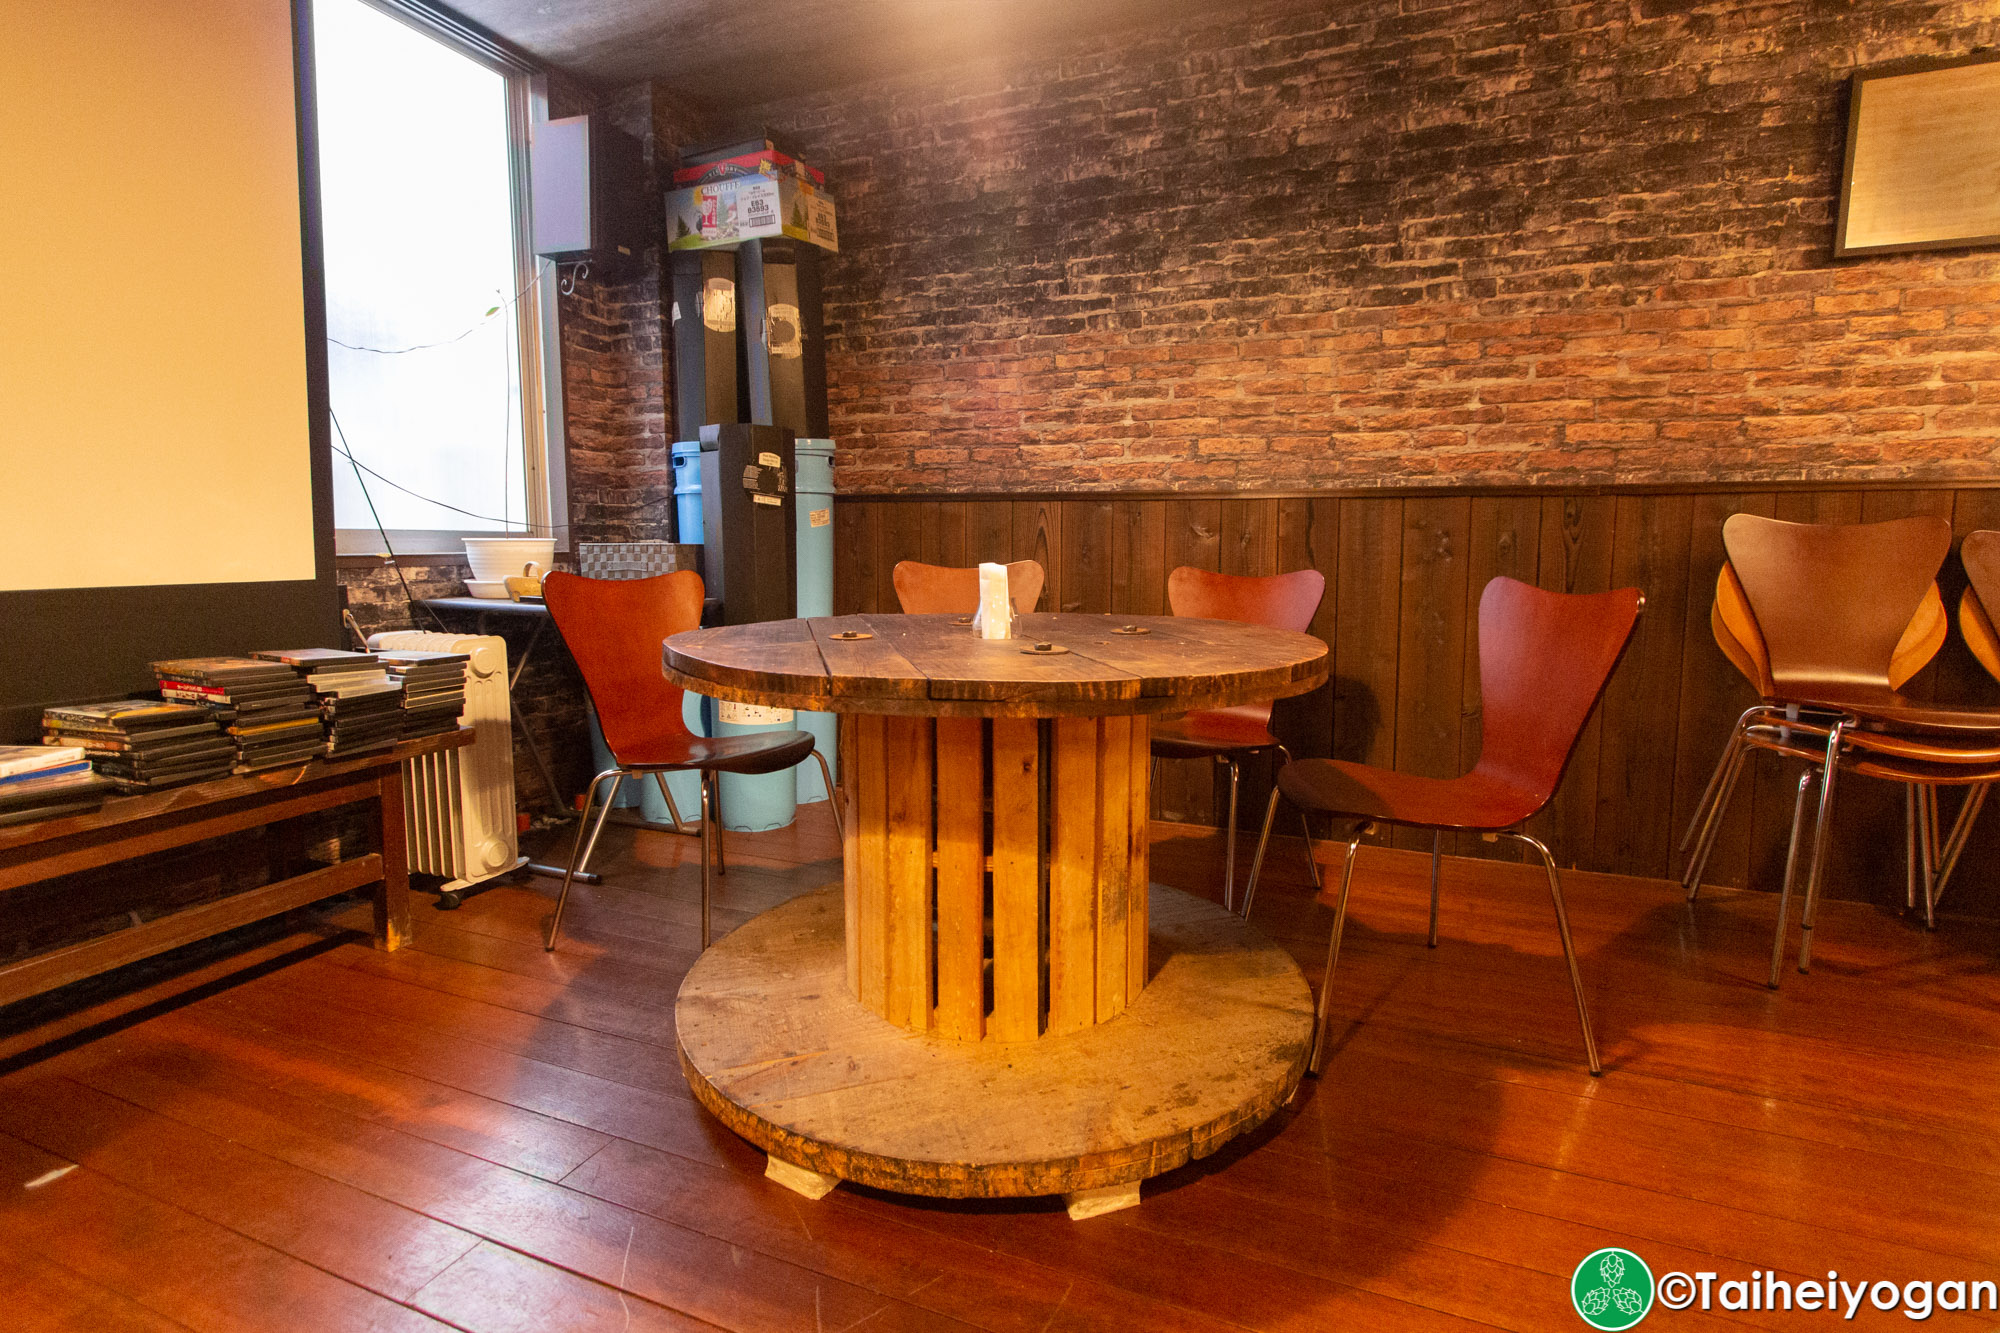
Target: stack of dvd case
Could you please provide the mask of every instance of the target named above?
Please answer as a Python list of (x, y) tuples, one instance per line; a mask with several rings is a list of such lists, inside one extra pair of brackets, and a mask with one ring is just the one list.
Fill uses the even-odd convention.
[(400, 680), (403, 688), (402, 737), (413, 738), (442, 734), (455, 730), (465, 707), (465, 675), (470, 654), (411, 650), (384, 651), (379, 657), (392, 679)]
[(401, 737), (403, 686), (380, 663), (375, 654), (331, 649), (311, 648), (261, 651), (256, 656), (295, 671), (309, 687), (324, 722), (325, 754), (330, 760), (391, 746)]
[(44, 742), (48, 744), (82, 747), (96, 772), (127, 792), (147, 791), (228, 776), (236, 760), (236, 747), (220, 727), (215, 712), (202, 706), (149, 700), (125, 700), (107, 703), (51, 707), (43, 715)]
[(151, 665), (167, 700), (192, 703), (210, 709), (236, 743), (235, 771), (241, 773), (304, 762), (323, 753), (324, 737), (319, 712), (309, 688), (295, 670), (283, 664), (236, 656), (158, 661)]
[(48, 744), (13, 746), (0, 745), (0, 826), (43, 820), (93, 810), (118, 789), (109, 780), (94, 772), (87, 753), (81, 746)]

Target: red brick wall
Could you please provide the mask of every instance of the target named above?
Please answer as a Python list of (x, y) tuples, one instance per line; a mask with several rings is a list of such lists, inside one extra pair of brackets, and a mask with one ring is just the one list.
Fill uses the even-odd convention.
[(843, 490), (1221, 489), (1427, 482), (1759, 480), (1991, 476), (2000, 433), (2000, 255), (1991, 250), (1834, 262), (1830, 253), (1850, 72), (1904, 56), (1966, 53), (2000, 42), (2000, 12), (1981, 0), (1565, 3), (1361, 1), (1248, 7), (1239, 17), (1102, 39), (1052, 55), (862, 87), (758, 111), (830, 175), (841, 210), (843, 252), (828, 271), (829, 376)]

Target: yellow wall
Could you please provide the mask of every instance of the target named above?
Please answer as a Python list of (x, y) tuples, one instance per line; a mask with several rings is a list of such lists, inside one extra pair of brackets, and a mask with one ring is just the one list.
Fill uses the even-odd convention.
[(8, 104), (0, 134), (0, 536), (0, 590), (308, 579), (314, 577), (292, 47), (287, 0), (0, 0), (0, 83)]

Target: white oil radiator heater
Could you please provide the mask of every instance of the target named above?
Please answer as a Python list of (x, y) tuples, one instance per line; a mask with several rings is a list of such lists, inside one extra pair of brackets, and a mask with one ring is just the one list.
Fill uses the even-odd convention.
[(467, 653), (466, 704), (459, 721), (474, 728), (474, 742), (463, 748), (414, 757), (402, 762), (409, 869), (444, 878), (442, 907), (456, 907), (462, 891), (526, 864), (518, 851), (510, 695), (505, 641), (497, 635), (474, 636), (422, 631), (394, 631), (368, 636), (369, 649)]

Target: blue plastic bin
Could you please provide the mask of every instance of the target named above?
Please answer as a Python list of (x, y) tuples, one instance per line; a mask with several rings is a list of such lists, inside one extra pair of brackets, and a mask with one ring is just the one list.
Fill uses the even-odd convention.
[[(833, 441), (829, 439), (798, 439), (795, 444), (796, 599), (799, 618), (833, 615)], [(829, 712), (798, 712), (797, 729), (810, 731), (838, 782), (837, 718)], [(797, 801), (804, 803), (828, 799), (818, 765), (809, 761), (796, 767)]]

